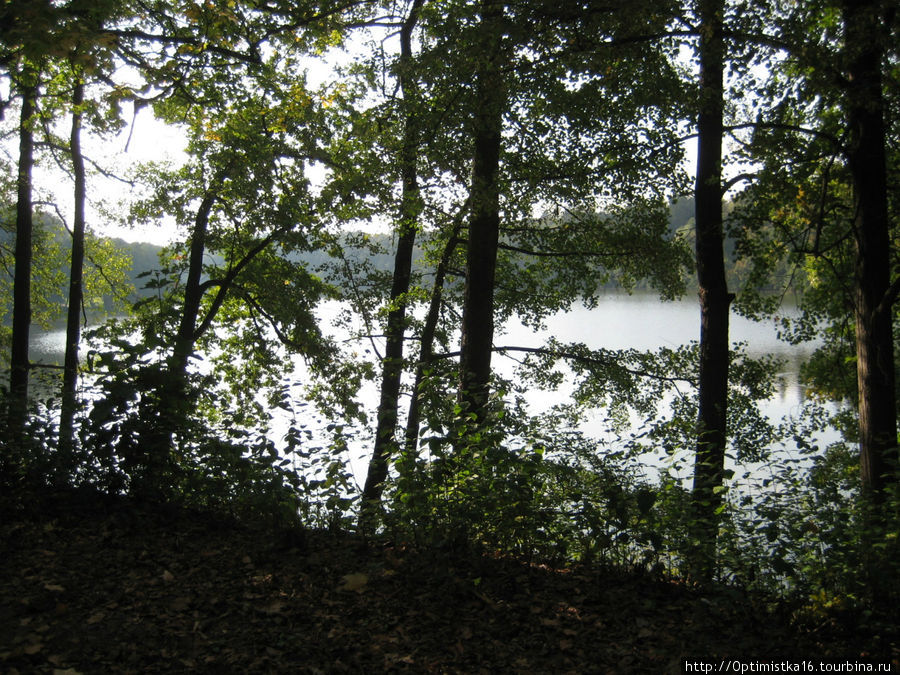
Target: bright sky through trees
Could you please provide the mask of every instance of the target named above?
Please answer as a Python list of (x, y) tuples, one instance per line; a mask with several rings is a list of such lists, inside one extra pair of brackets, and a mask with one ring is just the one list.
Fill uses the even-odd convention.
[[(136, 113), (127, 105), (122, 114), (128, 124), (117, 134), (100, 137), (86, 128), (84, 135), (85, 154), (89, 161), (88, 173), (89, 201), (87, 208), (87, 226), (95, 233), (134, 242), (147, 242), (158, 245), (169, 244), (175, 239), (178, 225), (162, 213), (157, 227), (135, 226), (121, 219), (128, 211), (127, 205), (141, 196), (136, 187), (128, 183), (129, 176), (139, 164), (153, 162), (179, 165), (184, 162), (187, 139), (184, 129), (158, 120), (147, 106)], [(72, 214), (71, 179), (49, 158), (35, 166), (34, 179), (38, 208), (53, 213), (61, 214), (70, 226)], [(317, 88), (334, 76), (334, 64), (347, 61), (347, 53), (332, 49), (327, 55), (306, 60), (306, 78), (311, 88)], [(0, 153), (11, 167), (17, 162), (17, 142), (14, 135), (6, 135), (0, 144)], [(0, 82), (0, 98), (10, 100), (9, 82), (4, 80)], [(62, 119), (59, 134), (66, 134), (67, 119)], [(8, 119), (14, 119), (16, 114), (8, 114)]]
[[(121, 219), (128, 211), (127, 205), (141, 196), (136, 187), (128, 183), (128, 177), (138, 164), (151, 162), (181, 164), (185, 159), (186, 134), (182, 128), (159, 121), (148, 106), (135, 113), (127, 104), (122, 114), (126, 124), (118, 134), (99, 137), (86, 128), (84, 136), (85, 154), (89, 161), (87, 223), (93, 232), (134, 242), (142, 241), (160, 245), (171, 243), (175, 239), (178, 225), (162, 213), (156, 228), (145, 225), (136, 226)], [(38, 163), (34, 176), (35, 186), (44, 209), (62, 214), (69, 224), (72, 212), (70, 178), (51, 160)], [(347, 64), (369, 47), (365, 43), (372, 35), (355, 38), (346, 49), (332, 49), (320, 56), (306, 58), (306, 78), (310, 90), (314, 90), (336, 78), (335, 67)], [(17, 149), (14, 136), (6, 136), (0, 150), (10, 165), (15, 165)], [(696, 154), (696, 141), (692, 137), (685, 142), (685, 165), (689, 174), (693, 174)], [(381, 222), (357, 223), (357, 229), (376, 232), (386, 232), (390, 225)], [(0, 96), (9, 99), (8, 82), (4, 81), (0, 83)], [(311, 170), (311, 178), (315, 183), (322, 168), (314, 165)], [(383, 48), (391, 49), (396, 40), (382, 41)], [(690, 55), (685, 51), (684, 62), (689, 63)], [(106, 175), (97, 171), (98, 166)]]

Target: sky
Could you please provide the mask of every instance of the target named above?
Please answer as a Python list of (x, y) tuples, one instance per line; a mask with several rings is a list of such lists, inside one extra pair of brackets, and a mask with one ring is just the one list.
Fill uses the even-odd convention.
[[(140, 191), (133, 189), (125, 182), (104, 176), (91, 170), (90, 159), (108, 172), (125, 178), (136, 164), (152, 161), (179, 164), (185, 161), (186, 135), (181, 128), (158, 121), (150, 108), (143, 108), (135, 117), (127, 103), (123, 107), (123, 116), (128, 124), (118, 133), (100, 138), (84, 129), (82, 141), (85, 157), (89, 160), (87, 181), (88, 203), (86, 210), (87, 228), (98, 234), (119, 238), (132, 242), (142, 241), (160, 245), (171, 243), (177, 236), (177, 223), (162, 217), (157, 227), (146, 224), (132, 225), (122, 216), (128, 212), (128, 204), (140, 196)], [(70, 228), (73, 212), (71, 177), (50, 160), (40, 162), (35, 168), (33, 179), (36, 208), (61, 213)], [(13, 172), (18, 160), (18, 138), (14, 130), (19, 118), (17, 109), (7, 109), (4, 127), (12, 132), (0, 144), (0, 149)], [(321, 60), (311, 60), (306, 68), (309, 86), (316, 87), (333, 75), (331, 68)], [(55, 131), (60, 137), (68, 138), (71, 120), (63, 117)], [(0, 98), (9, 100), (8, 82), (0, 80)]]
[[(150, 110), (144, 109), (137, 116), (135, 120), (116, 137), (105, 144), (105, 148), (98, 147), (97, 151), (105, 151), (103, 161), (115, 165), (121, 173), (126, 173), (130, 165), (150, 161), (166, 161), (177, 165), (185, 160), (186, 137), (182, 130), (165, 124), (155, 119)], [(155, 228), (146, 224), (134, 226), (127, 223), (115, 224), (102, 217), (95, 208), (88, 214), (89, 224), (107, 235), (131, 241), (142, 241), (163, 245), (172, 242), (175, 232), (174, 223), (164, 220)], [(138, 196), (137, 192), (120, 182), (94, 174), (89, 180), (94, 183), (93, 192), (102, 196), (116, 212), (125, 213), (124, 203), (120, 209), (116, 204), (126, 202)]]
[[(117, 175), (126, 176), (136, 164), (151, 161), (165, 161), (179, 164), (185, 160), (186, 135), (180, 128), (165, 124), (155, 119), (151, 109), (145, 107), (132, 119), (130, 107), (125, 103), (123, 111), (127, 124), (118, 135), (101, 139), (85, 132), (83, 143), (86, 156)], [(105, 177), (95, 172), (89, 172), (88, 185), (89, 204), (87, 214), (87, 226), (96, 233), (132, 241), (141, 241), (161, 245), (171, 243), (177, 236), (179, 227), (171, 219), (161, 216), (159, 224), (155, 226), (144, 223), (135, 226), (127, 222), (123, 215), (128, 213), (128, 203), (139, 197), (139, 191), (120, 181)], [(35, 171), (35, 187), (45, 195), (52, 195), (65, 218), (70, 224), (73, 211), (71, 179), (58, 167), (42, 166)], [(325, 58), (310, 59), (306, 65), (308, 85), (312, 89), (334, 78), (334, 71), (330, 63), (347, 61), (352, 54), (346, 51), (334, 50)], [(4, 143), (2, 149), (13, 167), (17, 158), (16, 138), (12, 137)], [(688, 167), (694, 166), (695, 142), (688, 142), (686, 147)], [(57, 132), (62, 136), (68, 136), (69, 119), (63, 119)], [(8, 114), (7, 124), (12, 124), (15, 112)], [(8, 91), (0, 91), (4, 96)]]

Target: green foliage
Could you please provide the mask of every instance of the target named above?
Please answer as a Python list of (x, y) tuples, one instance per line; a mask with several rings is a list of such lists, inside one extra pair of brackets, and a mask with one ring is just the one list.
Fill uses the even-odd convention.
[[(33, 235), (32, 292), (32, 321), (39, 328), (47, 330), (64, 319), (68, 292), (68, 278), (66, 272), (69, 268), (71, 252), (70, 236), (58, 218), (38, 213), (35, 218)], [(110, 315), (127, 311), (126, 299), (134, 291), (127, 278), (131, 262), (127, 253), (117, 248), (107, 239), (89, 233), (86, 239), (86, 259), (83, 282), (84, 296), (83, 300), (84, 314), (92, 321), (97, 322)], [(8, 358), (12, 301), (13, 272), (15, 268), (13, 245), (15, 233), (15, 212), (5, 208), (0, 224), (0, 356), (4, 364)]]
[[(211, 316), (211, 327), (196, 344), (207, 356), (203, 369), (186, 373), (185, 389), (172, 398), (171, 344), (180, 320), (183, 258), (165, 253), (159, 271), (146, 273), (152, 295), (138, 302), (132, 318), (110, 322), (92, 333), (98, 348), (90, 357), (98, 395), (82, 428), (83, 479), (112, 492), (125, 492), (218, 508), (231, 508), (255, 517), (266, 512), (282, 520), (298, 518), (298, 498), (303, 482), (291, 457), (294, 446), (288, 441), (286, 452), (279, 453), (268, 436), (272, 410), (284, 404), (279, 394), (283, 376), (292, 364), (283, 347), (301, 351), (315, 371), (336, 371), (351, 364), (332, 358), (333, 348), (321, 336), (311, 316), (317, 296), (326, 288), (302, 266), (265, 254), (245, 266), (248, 276), (241, 286), (241, 293), (222, 303)], [(338, 406), (352, 399), (336, 387), (331, 390)], [(266, 321), (280, 341), (274, 343), (262, 320)], [(346, 368), (339, 381), (353, 387)], [(213, 265), (207, 270), (213, 280), (221, 272)], [(228, 252), (241, 258), (240, 248)], [(208, 297), (205, 306), (215, 301)]]
[(433, 429), (422, 438), (427, 451), (422, 457), (402, 456), (397, 463), (398, 473), (390, 489), (390, 507), (385, 517), (386, 529), (395, 537), (439, 546), (460, 547), (471, 546), (559, 563), (573, 561), (646, 567), (656, 564), (663, 553), (663, 540), (658, 530), (658, 491), (640, 478), (636, 464), (619, 453), (604, 453), (593, 441), (577, 432), (561, 430), (555, 417), (528, 418), (518, 410), (511, 414), (496, 400), (486, 424), (474, 426), (473, 420), (460, 416), (448, 436), (445, 429)]
[[(50, 218), (41, 216), (34, 218), (32, 278), (32, 320), (38, 325), (46, 329), (65, 315), (64, 299), (67, 292), (67, 280), (64, 272), (67, 264), (66, 250), (63, 239), (59, 234), (59, 225)], [(14, 255), (15, 225), (15, 208), (4, 208), (0, 228), (0, 308), (0, 320), (4, 363), (8, 360), (11, 316), (13, 305), (13, 283), (15, 264)]]
[[(306, 525), (334, 530), (348, 530), (353, 522), (353, 510), (357, 500), (353, 477), (348, 464), (348, 444), (353, 438), (352, 431), (342, 424), (329, 423), (313, 431), (313, 420), (301, 421), (294, 415), (285, 437), (284, 462), (290, 462), (291, 469), (297, 477), (299, 492), (299, 516)], [(284, 407), (294, 410), (286, 398)], [(322, 443), (323, 438), (328, 440), (327, 444)], [(308, 405), (303, 403), (299, 407), (304, 408)]]
[[(837, 611), (868, 609), (889, 616), (897, 602), (897, 580), (900, 576), (898, 561), (898, 522), (895, 515), (886, 521), (873, 518), (873, 507), (860, 498), (858, 456), (852, 447), (839, 442), (821, 450), (797, 435), (795, 453), (769, 466), (766, 472), (732, 491), (724, 533), (721, 561), (724, 576), (752, 590), (788, 598), (796, 603), (805, 619), (819, 624)], [(878, 506), (879, 511), (897, 514), (898, 500), (892, 492), (886, 503)]]
[(117, 343), (122, 351), (100, 353), (98, 366), (108, 366), (106, 373), (96, 384), (100, 397), (93, 405), (81, 429), (79, 465), (76, 472), (77, 480), (116, 494), (128, 492), (148, 499), (175, 502), (199, 507), (229, 510), (247, 517), (271, 519), (278, 525), (293, 523), (297, 517), (298, 476), (289, 470), (270, 440), (223, 414), (216, 424), (204, 412), (217, 405), (218, 396), (207, 376), (191, 378), (187, 398), (188, 404), (177, 411), (181, 418), (177, 433), (166, 448), (160, 445), (141, 445), (160, 420), (161, 402), (156, 398), (162, 380), (170, 376), (158, 361), (147, 360), (147, 351), (120, 339)]
[(30, 402), (26, 433), (16, 440), (8, 430), (8, 391), (0, 387), (0, 485), (6, 498), (14, 501), (21, 498), (32, 490), (61, 486), (70, 481), (73, 474), (73, 467), (70, 462), (64, 461), (54, 451), (57, 445), (56, 427), (52, 422), (52, 415), (55, 403), (52, 399)]
[(635, 199), (626, 206), (609, 208), (605, 213), (581, 213), (558, 209), (535, 220), (503, 228), (501, 235), (501, 254), (498, 263), (498, 285), (495, 299), (497, 320), (502, 321), (513, 315), (528, 325), (540, 325), (544, 318), (578, 301), (590, 307), (596, 306), (599, 295), (609, 288), (632, 290), (636, 288), (651, 289), (667, 300), (684, 294), (686, 275), (693, 265), (686, 239), (671, 231), (669, 220), (670, 208), (661, 200)]

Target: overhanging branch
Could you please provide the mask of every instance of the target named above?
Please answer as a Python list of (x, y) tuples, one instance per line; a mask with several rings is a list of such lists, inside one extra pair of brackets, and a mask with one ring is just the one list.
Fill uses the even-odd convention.
[[(613, 367), (634, 376), (660, 381), (674, 383), (685, 383), (696, 387), (696, 382), (693, 378), (667, 376), (654, 373), (641, 369), (629, 368), (613, 361), (567, 351), (561, 351), (538, 347), (506, 346), (494, 346), (491, 351), (499, 353), (512, 352), (530, 353), (578, 362), (591, 366), (608, 368)], [(433, 359), (441, 359), (459, 357), (460, 351), (454, 351), (431, 355)]]

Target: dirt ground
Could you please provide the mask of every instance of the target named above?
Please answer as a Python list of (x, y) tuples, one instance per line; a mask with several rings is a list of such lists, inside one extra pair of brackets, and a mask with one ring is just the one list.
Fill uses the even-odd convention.
[(798, 625), (787, 610), (768, 611), (733, 589), (701, 590), (639, 574), (586, 569), (554, 569), (495, 556), (415, 549), (399, 543), (365, 542), (346, 534), (310, 532), (288, 537), (219, 517), (173, 509), (141, 508), (116, 500), (88, 503), (83, 499), (2, 514), (0, 525), (0, 673), (356, 673), (407, 672), (440, 673), (564, 673), (695, 672), (700, 664), (725, 665), (820, 663), (823, 659), (853, 663), (899, 663), (897, 635), (880, 635), (833, 617)]

